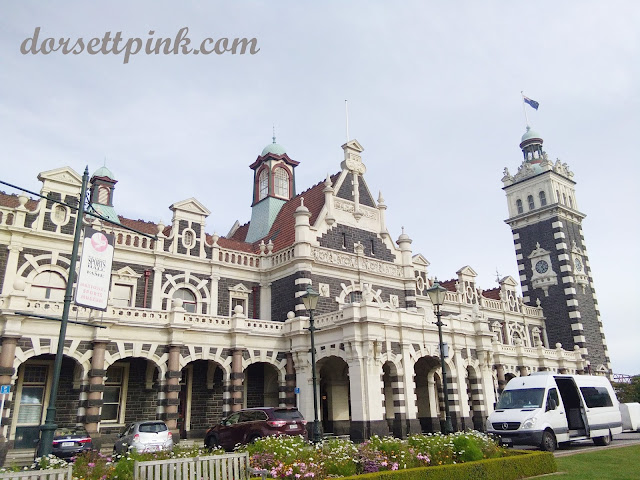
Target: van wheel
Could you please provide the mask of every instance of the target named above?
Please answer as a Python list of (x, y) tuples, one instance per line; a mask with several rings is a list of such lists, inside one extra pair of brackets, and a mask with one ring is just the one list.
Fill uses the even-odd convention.
[(610, 431), (607, 435), (599, 437), (595, 437), (593, 440), (594, 444), (600, 446), (607, 446), (611, 443), (612, 437), (611, 439), (611, 435)]
[(557, 445), (555, 435), (551, 431), (547, 430), (543, 432), (540, 448), (544, 451), (551, 452), (555, 451)]

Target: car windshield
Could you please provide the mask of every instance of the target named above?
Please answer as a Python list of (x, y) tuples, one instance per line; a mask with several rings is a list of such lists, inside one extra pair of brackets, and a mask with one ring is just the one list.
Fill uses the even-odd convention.
[(526, 389), (521, 389), (507, 390), (503, 391), (496, 406), (496, 409), (510, 409), (533, 408), (538, 408), (542, 406), (545, 390), (542, 388), (530, 388)]
[(279, 419), (288, 420), (297, 420), (303, 418), (300, 412), (296, 409), (277, 409), (273, 412), (275, 418)]
[(162, 423), (146, 423), (144, 424), (140, 424), (139, 428), (139, 432), (144, 433), (152, 433), (165, 431), (168, 429), (167, 428), (166, 424)]

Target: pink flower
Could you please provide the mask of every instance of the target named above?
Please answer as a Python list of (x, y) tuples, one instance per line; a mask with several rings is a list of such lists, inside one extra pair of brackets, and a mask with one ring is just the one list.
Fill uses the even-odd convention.
[(95, 463), (91, 462), (90, 461), (87, 465), (90, 467), (93, 467), (91, 468), (95, 467)]

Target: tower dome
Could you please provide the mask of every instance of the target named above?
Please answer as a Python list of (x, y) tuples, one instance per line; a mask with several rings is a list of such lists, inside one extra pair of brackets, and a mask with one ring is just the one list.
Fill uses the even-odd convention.
[(539, 133), (531, 129), (532, 128), (527, 124), (526, 131), (522, 136), (520, 146), (522, 150), (525, 161), (535, 165), (539, 164), (543, 157), (543, 149), (542, 151), (543, 140)]
[(264, 156), (270, 153), (273, 154), (278, 155), (282, 155), (286, 153), (286, 151), (284, 147), (276, 142), (275, 139), (275, 135), (273, 138), (273, 142), (267, 145), (262, 151), (261, 156)]
[(105, 177), (114, 180), (115, 178), (113, 174), (106, 166), (102, 166), (97, 170), (93, 173), (92, 178), (95, 177)]

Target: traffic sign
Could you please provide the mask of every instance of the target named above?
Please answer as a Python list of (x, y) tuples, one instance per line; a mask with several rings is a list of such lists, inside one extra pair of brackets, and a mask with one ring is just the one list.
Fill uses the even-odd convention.
[(0, 385), (0, 394), (9, 394), (11, 386), (9, 385)]

